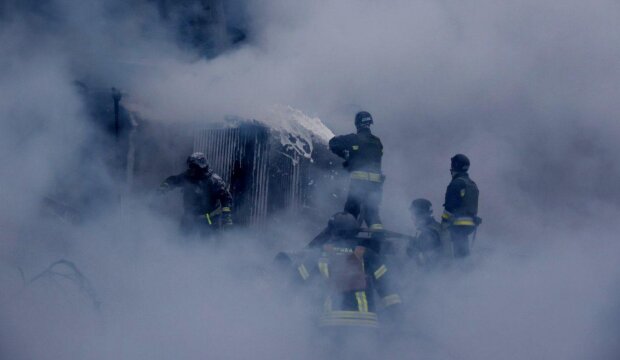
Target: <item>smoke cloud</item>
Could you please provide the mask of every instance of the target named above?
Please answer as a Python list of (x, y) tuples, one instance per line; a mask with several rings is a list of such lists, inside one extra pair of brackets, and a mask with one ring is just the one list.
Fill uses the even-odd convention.
[[(289, 105), (321, 120), (337, 134), (352, 131), (355, 111), (368, 110), (376, 120), (373, 130), (383, 140), (385, 185), (382, 214), (388, 229), (412, 231), (406, 207), (414, 197), (428, 197), (439, 214), (449, 176), (449, 158), (460, 151), (472, 159), (471, 175), (481, 190), (480, 215), (483, 219), (471, 262), (426, 275), (412, 269), (401, 278), (407, 326), (381, 350), (386, 358), (469, 359), (613, 359), (618, 357), (619, 273), (617, 268), (620, 167), (618, 163), (620, 52), (617, 2), (489, 1), (319, 1), (301, 4), (289, 1), (229, 1), (217, 8), (222, 18), (205, 34), (212, 42), (206, 47), (195, 47), (179, 24), (209, 2), (178, 1), (178, 7), (162, 8), (166, 1), (46, 1), (4, 1), (0, 5), (0, 150), (2, 182), (0, 188), (0, 357), (9, 359), (276, 358), (317, 358), (312, 320), (314, 301), (288, 288), (269, 265), (277, 250), (298, 250), (314, 235), (280, 223), (259, 236), (241, 229), (228, 235), (219, 247), (179, 238), (176, 221), (151, 210), (147, 188), (132, 194), (114, 170), (114, 140), (102, 127), (85, 99), (85, 92), (108, 97), (112, 86), (122, 90), (124, 103), (140, 116), (172, 125), (214, 122), (230, 115), (267, 120), (274, 104)], [(95, 293), (81, 290), (72, 281), (39, 281), (23, 286), (52, 262), (65, 258), (75, 263), (90, 282)], [(40, 215), (42, 203), (50, 196), (70, 203), (85, 202), (82, 221), (69, 222)], [(245, 40), (234, 41), (230, 27), (243, 29)]]

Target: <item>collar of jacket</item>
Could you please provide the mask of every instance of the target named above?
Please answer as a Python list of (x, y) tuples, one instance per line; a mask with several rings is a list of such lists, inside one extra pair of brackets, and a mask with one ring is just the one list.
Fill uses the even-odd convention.
[(453, 175), (452, 174), (452, 179), (461, 178), (468, 178), (468, 172), (458, 172)]

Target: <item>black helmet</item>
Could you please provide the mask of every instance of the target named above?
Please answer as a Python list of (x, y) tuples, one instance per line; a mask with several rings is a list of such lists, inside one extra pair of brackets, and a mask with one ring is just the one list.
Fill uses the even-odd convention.
[(187, 164), (190, 169), (192, 168), (204, 170), (208, 168), (208, 163), (205, 155), (201, 152), (193, 152), (187, 159)]
[(432, 208), (431, 210), (432, 205), (430, 201), (426, 199), (422, 198), (418, 198), (418, 199), (413, 200), (410, 207), (410, 211), (413, 213), (418, 214), (428, 214), (432, 213)]
[(451, 158), (451, 170), (457, 172), (466, 172), (469, 170), (470, 164), (468, 157), (462, 154), (457, 154)]
[(344, 212), (340, 212), (335, 214), (331, 217), (329, 221), (328, 226), (333, 234), (337, 236), (349, 237), (357, 235), (359, 231), (359, 225), (357, 221), (354, 216), (349, 213)]
[(355, 124), (356, 128), (360, 129), (361, 128), (369, 128), (371, 124), (375, 123), (374, 122), (372, 117), (370, 113), (365, 111), (361, 111), (356, 114), (355, 119)]

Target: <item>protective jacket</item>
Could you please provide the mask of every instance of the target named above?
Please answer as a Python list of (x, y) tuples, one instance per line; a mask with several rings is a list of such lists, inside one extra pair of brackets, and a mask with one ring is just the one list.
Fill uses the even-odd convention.
[(475, 221), (478, 211), (478, 201), (479, 191), (475, 182), (471, 180), (466, 172), (454, 174), (452, 180), (448, 186), (446, 191), (444, 207), (445, 210), (442, 216), (442, 222), (448, 222), (452, 225), (463, 226), (476, 226)]
[(332, 138), (329, 142), (329, 146), (332, 152), (345, 160), (344, 166), (348, 171), (352, 173), (356, 171), (368, 172), (381, 174), (381, 163), (383, 152), (383, 146), (379, 138), (371, 133), (369, 129), (364, 129), (354, 134), (343, 135)]
[(230, 216), (232, 205), (232, 197), (225, 182), (216, 174), (209, 170), (198, 176), (193, 175), (189, 170), (177, 175), (168, 177), (160, 186), (161, 191), (165, 191), (180, 187), (183, 193), (184, 217), (193, 217), (197, 219), (203, 217), (206, 222), (211, 224), (215, 215), (222, 214), (225, 222), (231, 221)]
[(416, 229), (417, 231), (415, 237), (409, 243), (407, 249), (407, 254), (411, 257), (421, 255), (425, 257), (433, 252), (439, 252), (441, 245), (440, 235), (441, 233), (441, 226), (430, 214), (429, 216), (416, 223)]
[(452, 255), (456, 258), (463, 258), (469, 256), (471, 246), (470, 235), (475, 234), (476, 227), (480, 224), (481, 218), (477, 217), (478, 207), (478, 200), (479, 192), (476, 183), (471, 180), (466, 172), (454, 173), (452, 180), (447, 189), (445, 199), (444, 208), (444, 212), (442, 216), (442, 226), (446, 231), (441, 232), (445, 243), (450, 243)]
[(320, 251), (310, 251), (306, 257), (301, 260), (297, 266), (299, 278), (304, 282), (309, 282), (315, 279), (322, 281), (324, 292), (324, 301), (323, 312), (318, 325), (324, 327), (377, 327), (378, 323), (377, 310), (378, 305), (375, 296), (377, 292), (384, 307), (389, 308), (401, 303), (400, 296), (389, 287), (389, 271), (379, 255), (370, 249), (358, 245), (358, 239), (337, 239), (324, 245)]
[(383, 152), (383, 146), (379, 138), (372, 134), (369, 129), (361, 129), (358, 133), (333, 137), (329, 142), (331, 151), (346, 161), (342, 164), (350, 174), (350, 180), (349, 191), (344, 210), (357, 218), (362, 214), (368, 227), (374, 230), (383, 228), (379, 213), (379, 207), (381, 202), (384, 177), (381, 172), (381, 163)]

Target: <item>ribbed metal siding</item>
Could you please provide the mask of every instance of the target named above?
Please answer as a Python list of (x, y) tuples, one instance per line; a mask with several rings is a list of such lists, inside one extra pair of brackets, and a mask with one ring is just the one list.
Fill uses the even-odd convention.
[[(213, 170), (218, 174), (230, 185), (234, 176), (241, 176), (244, 182), (243, 193), (232, 194), (241, 201), (240, 209), (234, 209), (241, 223), (256, 226), (264, 224), (268, 214), (288, 209), (301, 209), (305, 204), (305, 186), (309, 161), (291, 149), (284, 149), (277, 139), (272, 138), (269, 130), (265, 127), (254, 125), (250, 125), (237, 128), (199, 130), (195, 133), (193, 150), (204, 152)], [(239, 174), (234, 174), (236, 163), (239, 167)]]

